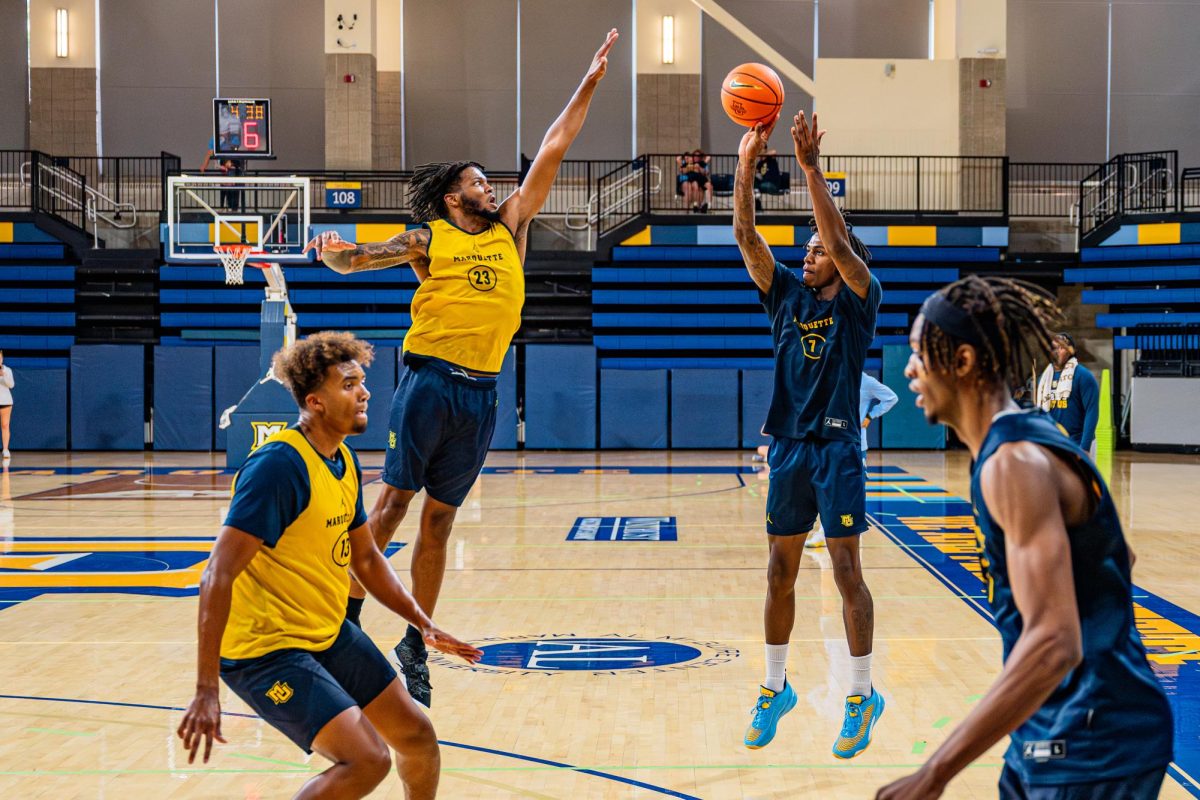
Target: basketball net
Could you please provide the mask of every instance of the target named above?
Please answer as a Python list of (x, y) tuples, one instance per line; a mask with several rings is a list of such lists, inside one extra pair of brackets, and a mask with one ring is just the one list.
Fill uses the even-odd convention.
[(219, 244), (214, 246), (214, 250), (218, 256), (225, 270), (225, 282), (229, 285), (239, 285), (243, 284), (244, 267), (252, 249), (250, 245), (243, 243), (235, 244)]

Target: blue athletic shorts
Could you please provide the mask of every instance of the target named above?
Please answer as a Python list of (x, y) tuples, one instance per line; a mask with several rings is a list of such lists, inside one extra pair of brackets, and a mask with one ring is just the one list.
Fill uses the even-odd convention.
[(411, 359), (404, 367), (391, 405), (387, 448), (382, 479), (385, 483), (399, 489), (418, 491), (423, 489), (435, 500), (456, 507), (462, 504), (478, 476), (485, 460), (495, 426), (497, 401), (496, 378), (474, 378), (442, 360)]
[(770, 479), (767, 502), (767, 534), (784, 536), (809, 533), (819, 514), (826, 537), (835, 538), (861, 534), (868, 529), (865, 513), (865, 472), (859, 442), (826, 440), (818, 438), (792, 439), (775, 436), (768, 452)]
[(330, 647), (320, 652), (291, 649), (278, 650), (256, 658), (221, 661), (221, 679), (263, 719), (305, 751), (311, 753), (311, 744), (319, 732), (340, 713), (354, 706), (365, 707), (382, 693), (396, 678), (395, 670), (371, 640), (354, 624), (344, 621), (338, 636)]
[(1092, 783), (1030, 786), (1023, 782), (1018, 772), (1006, 763), (999, 782), (998, 791), (1000, 800), (1157, 800), (1165, 777), (1166, 767), (1161, 767), (1126, 777)]

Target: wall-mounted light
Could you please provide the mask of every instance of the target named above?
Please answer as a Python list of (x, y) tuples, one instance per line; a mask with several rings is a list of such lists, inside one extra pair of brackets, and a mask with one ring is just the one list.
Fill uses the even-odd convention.
[(675, 43), (674, 20), (673, 16), (668, 15), (662, 17), (662, 55), (661, 59), (663, 64), (673, 64), (675, 60)]
[(67, 58), (69, 54), (68, 51), (68, 10), (63, 8), (56, 9), (56, 56), (59, 58)]

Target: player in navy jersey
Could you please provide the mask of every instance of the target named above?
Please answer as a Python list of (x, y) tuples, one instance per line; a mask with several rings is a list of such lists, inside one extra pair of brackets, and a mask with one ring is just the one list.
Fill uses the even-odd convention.
[(1019, 410), (1010, 393), (1022, 383), (1035, 356), (1045, 357), (1051, 345), (1049, 326), (1061, 317), (1052, 300), (1034, 287), (1011, 280), (970, 276), (947, 287), (927, 300), (913, 325), (907, 377), (927, 420), (951, 426), (973, 455), (971, 497), (981, 540), (981, 558), (990, 606), (1003, 641), (1004, 666), (997, 682), (919, 772), (881, 789), (876, 798), (890, 800), (940, 797), (951, 779), (1005, 735), (1012, 734), (998, 791), (1005, 800), (1150, 800), (1156, 798), (1172, 755), (1172, 717), (1168, 701), (1151, 670), (1134, 622), (1130, 555), (1109, 490), (1090, 458), (1040, 410)]
[(794, 118), (792, 132), (796, 158), (805, 174), (814, 209), (816, 231), (807, 243), (803, 269), (798, 272), (778, 262), (754, 224), (753, 184), (755, 167), (775, 124), (756, 126), (742, 138), (735, 181), (734, 233), (744, 260), (771, 322), (775, 354), (774, 388), (764, 432), (773, 437), (767, 458), (771, 470), (765, 521), (769, 547), (768, 586), (765, 610), (766, 678), (758, 694), (743, 744), (754, 750), (773, 740), (779, 719), (796, 705), (796, 694), (786, 677), (787, 648), (795, 617), (795, 586), (806, 537), (819, 515), (825, 531), (836, 582), (843, 601), (843, 617), (852, 665), (843, 728), (833, 747), (834, 756), (850, 759), (869, 746), (872, 729), (884, 708), (883, 699), (872, 685), (870, 672), (873, 632), (873, 601), (862, 574), (858, 537), (865, 531), (865, 474), (860, 451), (859, 392), (866, 353), (874, 335), (882, 288), (867, 266), (871, 253), (849, 230), (832, 198), (819, 165), (820, 133), (815, 114), (810, 126), (802, 111)]

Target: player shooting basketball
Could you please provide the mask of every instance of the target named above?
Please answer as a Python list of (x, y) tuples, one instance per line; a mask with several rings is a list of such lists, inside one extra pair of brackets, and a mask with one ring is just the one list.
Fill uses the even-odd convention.
[[(404, 367), (392, 403), (382, 491), (369, 517), (372, 532), (381, 547), (391, 540), (417, 491), (426, 491), (411, 567), (413, 594), (425, 613), (433, 613), (445, 571), (447, 544), (456, 512), (479, 475), (493, 435), (497, 404), (496, 381), (512, 339), (520, 325), (524, 294), (523, 266), (530, 224), (545, 202), (561, 161), (582, 127), (595, 89), (607, 71), (608, 55), (619, 35), (614, 28), (596, 53), (579, 87), (548, 131), (523, 183), (500, 204), (480, 164), (467, 160), (419, 166), (408, 190), (414, 220), (423, 224), (383, 242), (355, 245), (329, 230), (307, 244), (330, 269), (345, 274), (409, 264), (421, 282), (411, 304), (413, 323), (404, 340)], [(395, 651), (413, 698), (429, 707), (431, 700), (427, 653), (419, 631), (411, 626)], [(356, 622), (364, 593), (355, 585), (347, 613)]]

